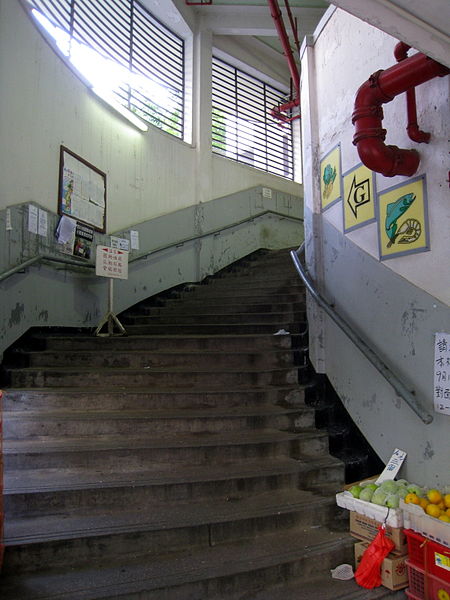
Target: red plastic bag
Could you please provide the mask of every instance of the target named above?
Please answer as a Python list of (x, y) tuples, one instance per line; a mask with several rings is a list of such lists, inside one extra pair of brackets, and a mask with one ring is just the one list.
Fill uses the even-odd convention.
[(362, 587), (370, 589), (381, 585), (381, 565), (384, 559), (396, 545), (385, 535), (385, 526), (381, 525), (376, 536), (364, 553), (360, 563), (355, 573), (355, 581)]

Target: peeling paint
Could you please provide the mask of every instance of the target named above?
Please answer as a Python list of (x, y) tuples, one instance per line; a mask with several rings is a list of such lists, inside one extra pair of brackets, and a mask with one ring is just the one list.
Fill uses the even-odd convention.
[(15, 308), (11, 310), (11, 312), (9, 322), (9, 327), (20, 324), (22, 317), (24, 313), (24, 305), (20, 303), (16, 303), (16, 304)]

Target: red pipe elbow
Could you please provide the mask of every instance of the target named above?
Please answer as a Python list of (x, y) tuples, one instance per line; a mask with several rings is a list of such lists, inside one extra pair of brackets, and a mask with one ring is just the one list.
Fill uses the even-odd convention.
[[(386, 130), (382, 128), (383, 110), (381, 105), (391, 101), (395, 96), (408, 90), (437, 76), (443, 76), (449, 73), (450, 69), (431, 59), (420, 52), (408, 58), (401, 58), (399, 63), (384, 71), (379, 71), (371, 76), (358, 90), (355, 100), (352, 122), (355, 126), (355, 131), (353, 142), (356, 146), (361, 160), (368, 168), (387, 177), (398, 175), (411, 176), (416, 172), (420, 161), (420, 154), (415, 150), (407, 150), (385, 145)], [(398, 55), (407, 54), (406, 45), (402, 45), (398, 50)]]

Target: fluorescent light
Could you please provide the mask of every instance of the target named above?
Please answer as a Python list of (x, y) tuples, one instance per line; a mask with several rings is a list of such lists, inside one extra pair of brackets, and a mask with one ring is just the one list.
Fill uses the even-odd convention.
[(92, 87), (92, 91), (103, 100), (112, 107), (123, 116), (139, 129), (144, 132), (148, 131), (148, 127), (144, 121), (143, 121), (132, 112), (117, 102), (110, 91), (95, 87)]

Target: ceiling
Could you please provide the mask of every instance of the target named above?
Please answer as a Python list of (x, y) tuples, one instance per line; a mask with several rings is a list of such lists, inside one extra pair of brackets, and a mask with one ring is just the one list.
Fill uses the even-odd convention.
[[(289, 74), (287, 65), (267, 0), (213, 0), (211, 5), (187, 6), (186, 0), (143, 0), (150, 10), (173, 28), (189, 27), (193, 31), (200, 22), (201, 28), (212, 31), (215, 46), (226, 51), (226, 47), (240, 47), (250, 55), (269, 58), (273, 65), (288, 78)], [(401, 40), (441, 62), (448, 65), (450, 60), (450, 0), (333, 0), (333, 4), (344, 10)], [(287, 0), (297, 24), (300, 44), (305, 36), (313, 34), (320, 20), (330, 5), (326, 0)], [(277, 0), (284, 17), (284, 22), (295, 54), (294, 39), (285, 6), (285, 0)]]

